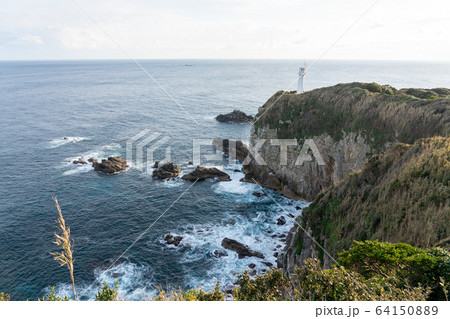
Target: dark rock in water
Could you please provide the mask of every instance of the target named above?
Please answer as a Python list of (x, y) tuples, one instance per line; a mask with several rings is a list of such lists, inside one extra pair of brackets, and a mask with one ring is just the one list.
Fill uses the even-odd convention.
[(197, 166), (193, 172), (183, 175), (182, 178), (184, 180), (196, 181), (197, 180), (203, 180), (209, 178), (217, 178), (222, 181), (229, 181), (231, 180), (229, 175), (223, 172), (218, 169), (213, 167), (211, 168)]
[(277, 252), (272, 255), (276, 258), (277, 258), (279, 254), (278, 252)]
[(158, 167), (157, 169), (153, 171), (152, 176), (162, 179), (173, 178), (178, 176), (181, 172), (181, 171), (179, 167), (176, 163), (165, 162), (167, 163), (158, 163)]
[(104, 173), (107, 174), (115, 174), (119, 172), (124, 171), (127, 167), (127, 162), (123, 158), (117, 157), (110, 157), (107, 159), (102, 159), (101, 163), (99, 163), (95, 159), (92, 163), (95, 171), (99, 171)]
[(242, 172), (242, 171), (238, 169), (234, 169), (234, 172)]
[(294, 215), (289, 213), (288, 215), (290, 218), (294, 218), (295, 216)]
[(94, 158), (92, 157), (88, 159), (88, 162), (93, 163), (93, 162), (97, 162), (98, 161)]
[(280, 216), (282, 217), (278, 218), (277, 223), (277, 225), (282, 225), (286, 224), (286, 220), (284, 216)]
[(219, 258), (221, 257), (228, 256), (228, 253), (225, 251), (219, 250), (215, 250), (213, 253), (213, 257)]
[[(249, 154), (249, 150), (246, 144), (245, 144), (241, 141), (232, 140), (226, 139), (214, 139), (212, 143), (214, 145), (215, 145), (218, 150), (222, 151), (227, 155), (232, 157), (235, 158), (241, 162), (244, 162), (247, 157)], [(244, 167), (243, 168), (243, 172), (245, 172)]]
[(188, 162), (189, 165), (193, 165), (193, 162), (191, 161)]
[(295, 210), (301, 210), (301, 207), (299, 206), (294, 207), (297, 209)]
[(286, 234), (282, 234), (277, 237), (279, 238), (286, 238)]
[(253, 117), (253, 116), (248, 115), (243, 112), (239, 110), (234, 110), (233, 112), (226, 114), (221, 114), (216, 117), (216, 120), (220, 122), (235, 123), (245, 123), (252, 122), (254, 118)]
[(278, 236), (275, 234), (270, 237), (272, 238), (276, 238)]
[(79, 160), (75, 160), (74, 159), (73, 164), (88, 164), (88, 162), (87, 162), (81, 158), (77, 159)]
[(253, 263), (249, 264), (248, 267), (252, 269), (255, 268), (256, 265)]
[(227, 238), (224, 238), (221, 244), (224, 248), (231, 250), (232, 250), (238, 253), (238, 258), (241, 259), (245, 257), (252, 257), (254, 256), (258, 258), (264, 258), (264, 255), (259, 252), (254, 251), (250, 249), (246, 246), (241, 243), (240, 243), (235, 240)]
[(256, 270), (252, 269), (254, 270), (250, 270), (249, 273), (250, 276), (255, 276), (256, 274)]
[(169, 245), (171, 245), (178, 246), (183, 238), (182, 236), (174, 236), (170, 234), (169, 234), (165, 236), (164, 239), (167, 243)]
[(152, 168), (157, 169), (160, 161), (156, 161), (153, 166)]
[(264, 196), (266, 195), (263, 193), (257, 192), (253, 192), (252, 195), (253, 195), (259, 198), (259, 197)]
[(277, 245), (276, 248), (281, 248), (283, 246), (281, 245)]
[(268, 262), (262, 262), (263, 264), (269, 267), (272, 267), (274, 265), (272, 263)]

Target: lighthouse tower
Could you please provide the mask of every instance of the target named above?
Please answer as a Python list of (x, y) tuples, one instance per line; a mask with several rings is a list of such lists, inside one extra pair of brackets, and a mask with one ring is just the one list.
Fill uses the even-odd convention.
[(303, 85), (303, 80), (305, 73), (306, 68), (305, 67), (301, 67), (300, 66), (298, 75), (299, 75), (298, 81), (297, 94), (300, 94), (304, 92)]

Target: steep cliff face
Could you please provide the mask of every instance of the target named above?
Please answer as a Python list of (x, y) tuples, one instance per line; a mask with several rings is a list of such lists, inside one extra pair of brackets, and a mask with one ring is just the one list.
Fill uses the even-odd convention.
[[(351, 83), (315, 90), (298, 95), (289, 93), (278, 92), (261, 107), (257, 115), (257, 120), (252, 128), (250, 144), (257, 145), (258, 141), (265, 141), (258, 151), (265, 163), (251, 162), (244, 166), (245, 180), (252, 182), (257, 182), (263, 186), (274, 189), (291, 198), (312, 200), (323, 190), (336, 185), (347, 175), (363, 168), (370, 156), (382, 152), (391, 145), (398, 142), (411, 143), (420, 137), (445, 136), (450, 133), (450, 89), (421, 90), (417, 89), (405, 89), (399, 91), (389, 86), (381, 86), (377, 84)], [(281, 147), (276, 142), (280, 139), (296, 139), (298, 146), (288, 146), (286, 164), (281, 159)]]
[(287, 238), (285, 250), (279, 255), (278, 265), (288, 275), (307, 258), (313, 257), (321, 259), (325, 267), (329, 267), (339, 252), (350, 247), (354, 240), (379, 240), (393, 242), (403, 242), (422, 248), (438, 245), (442, 247), (450, 247), (450, 138), (437, 137), (426, 139), (421, 139), (412, 145), (398, 144), (391, 147), (382, 155), (373, 156), (362, 171), (348, 176), (339, 184), (321, 193), (297, 220), (298, 225), (292, 228)]

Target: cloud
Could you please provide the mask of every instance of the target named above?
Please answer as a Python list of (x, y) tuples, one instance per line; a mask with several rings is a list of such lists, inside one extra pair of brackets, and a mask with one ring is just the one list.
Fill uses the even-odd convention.
[(95, 26), (89, 28), (76, 28), (70, 27), (64, 28), (60, 30), (59, 37), (60, 42), (65, 49), (69, 49), (80, 50), (80, 49), (97, 50), (106, 48), (111, 47), (111, 41)]
[(40, 45), (44, 43), (40, 36), (34, 36), (30, 34), (27, 34), (27, 35), (17, 38), (16, 40), (11, 43), (16, 44), (36, 44)]

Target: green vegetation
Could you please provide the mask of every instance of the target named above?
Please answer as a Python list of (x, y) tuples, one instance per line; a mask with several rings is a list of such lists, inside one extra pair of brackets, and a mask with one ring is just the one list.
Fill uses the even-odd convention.
[(225, 299), (226, 292), (221, 291), (218, 283), (217, 282), (215, 289), (209, 292), (205, 292), (203, 289), (199, 290), (192, 289), (187, 291), (183, 291), (180, 287), (178, 291), (166, 292), (162, 290), (160, 292), (153, 300), (160, 301), (224, 301)]
[(373, 156), (362, 171), (350, 175), (338, 185), (323, 192), (303, 213), (302, 223), (304, 228), (311, 227), (313, 236), (318, 239), (327, 239), (325, 247), (328, 252), (335, 256), (341, 251), (349, 248), (354, 240), (380, 240), (392, 242), (404, 242), (418, 247), (425, 248), (437, 245), (448, 246), (450, 230), (450, 138), (437, 137), (419, 140), (412, 145), (398, 144), (388, 149), (384, 154)]
[(415, 301), (426, 300), (430, 290), (422, 287), (399, 287), (397, 278), (386, 278), (382, 279), (377, 277), (366, 279), (358, 273), (334, 266), (330, 269), (322, 269), (318, 260), (308, 259), (302, 268), (298, 268), (291, 279), (284, 276), (282, 270), (273, 269), (251, 280), (247, 272), (238, 276), (238, 286), (233, 292), (234, 300), (253, 300), (264, 301), (281, 300), (330, 301), (365, 301), (382, 300), (386, 301), (405, 300)]
[(37, 300), (42, 301), (69, 301), (69, 299), (67, 296), (61, 297), (56, 296), (55, 289), (54, 285), (53, 287), (52, 285), (50, 293), (46, 295), (39, 299)]
[(431, 297), (432, 300), (445, 300), (448, 293), (448, 286), (444, 290), (441, 283), (450, 282), (450, 253), (444, 249), (438, 248), (432, 248), (424, 250), (402, 243), (395, 244), (375, 241), (367, 241), (365, 242), (355, 242), (354, 246), (348, 251), (341, 252), (338, 263), (347, 269), (358, 272), (366, 279), (374, 277), (384, 278), (393, 277), (404, 287), (416, 287), (421, 286), (430, 288), (432, 292)]
[(337, 141), (341, 139), (344, 133), (352, 132), (362, 134), (373, 149), (374, 153), (384, 151), (386, 145), (393, 142), (413, 143), (420, 137), (447, 136), (450, 132), (449, 110), (450, 100), (450, 90), (444, 89), (423, 90), (419, 89), (406, 89), (398, 90), (388, 85), (380, 85), (376, 83), (349, 83), (314, 90), (300, 94), (284, 94), (280, 91), (270, 98), (256, 116), (259, 120), (254, 125), (255, 132), (264, 127), (277, 130), (278, 138), (295, 138), (301, 141), (307, 138), (328, 134)]
[(116, 301), (120, 300), (118, 297), (118, 290), (117, 292), (118, 286), (119, 281), (116, 281), (114, 287), (112, 288), (108, 286), (106, 282), (104, 282), (102, 287), (100, 287), (95, 299), (97, 301)]
[(3, 293), (5, 292), (0, 292), (0, 301), (9, 301), (10, 299), (10, 295), (8, 294)]

